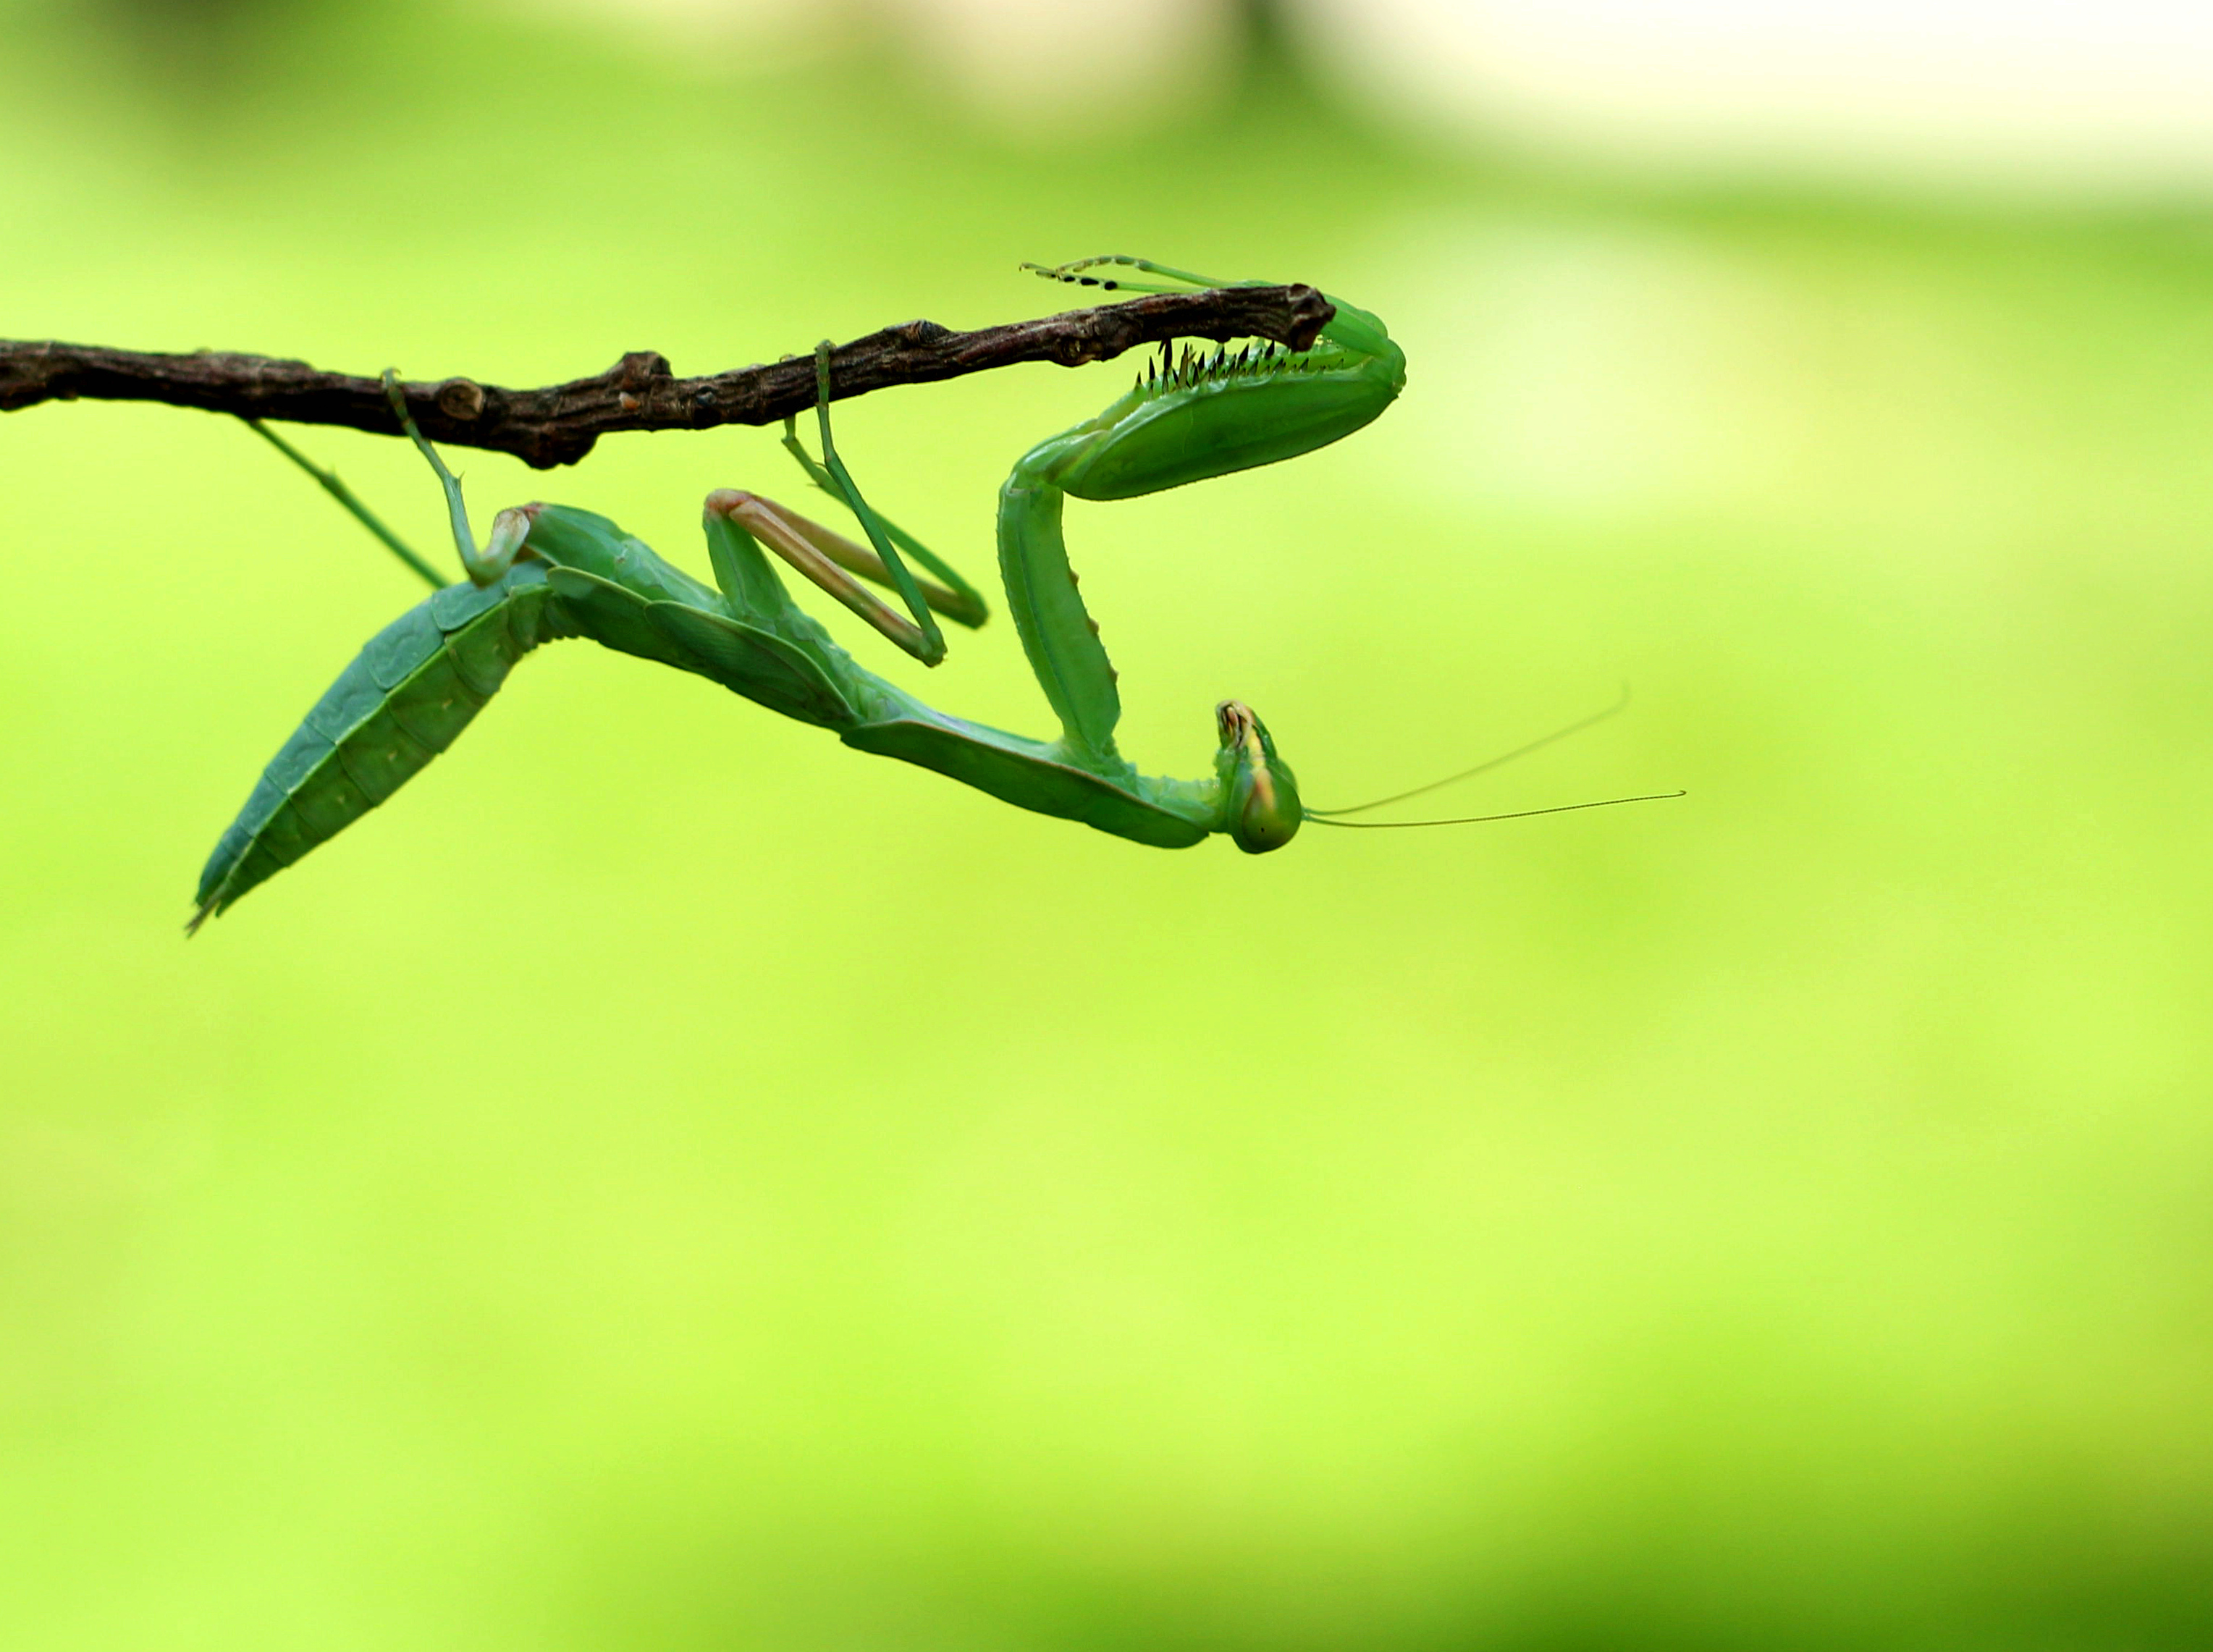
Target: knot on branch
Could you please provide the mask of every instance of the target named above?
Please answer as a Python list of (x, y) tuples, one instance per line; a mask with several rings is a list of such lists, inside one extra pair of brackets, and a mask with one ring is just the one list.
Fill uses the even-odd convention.
[(457, 377), (444, 381), (436, 388), (433, 398), (439, 410), (449, 418), (463, 423), (473, 423), (484, 414), (487, 403), (486, 394), (483, 387), (468, 379)]
[(637, 351), (625, 353), (608, 371), (607, 376), (619, 390), (636, 394), (647, 391), (657, 381), (673, 377), (673, 368), (666, 357), (655, 351)]

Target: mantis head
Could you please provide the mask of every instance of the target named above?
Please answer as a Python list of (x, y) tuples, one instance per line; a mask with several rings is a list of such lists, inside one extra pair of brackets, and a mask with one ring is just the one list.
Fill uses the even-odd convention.
[(1284, 846), (1294, 838), (1305, 817), (1293, 771), (1278, 756), (1265, 725), (1250, 708), (1236, 700), (1224, 700), (1216, 709), (1221, 744), (1216, 759), (1223, 789), (1223, 829), (1243, 851), (1259, 855)]

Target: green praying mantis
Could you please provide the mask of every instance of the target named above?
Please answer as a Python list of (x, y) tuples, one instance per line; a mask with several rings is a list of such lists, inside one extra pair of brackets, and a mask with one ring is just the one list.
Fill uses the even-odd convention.
[[(1304, 352), (1270, 345), (1168, 353), (1103, 412), (1038, 444), (1017, 461), (1000, 492), (997, 547), (1008, 607), (1028, 661), (1062, 729), (1057, 740), (1034, 740), (945, 714), (857, 664), (790, 596), (768, 558), (775, 556), (926, 666), (947, 653), (936, 615), (973, 627), (985, 619), (985, 602), (949, 565), (868, 505), (838, 452), (831, 430), (828, 345), (816, 352), (819, 463), (786, 422), (784, 442), (814, 485), (842, 501), (863, 528), (865, 547), (760, 495), (723, 488), (708, 495), (703, 517), (715, 586), (710, 589), (599, 515), (537, 503), (501, 511), (479, 549), (456, 479), (413, 423), (388, 371), (385, 380), (402, 427), (439, 477), (466, 582), (443, 587), (369, 640), (276, 756), (204, 868), (188, 933), (385, 801), (456, 739), (522, 656), (543, 643), (573, 637), (704, 677), (771, 710), (832, 730), (848, 746), (932, 769), (1014, 805), (1161, 848), (1186, 848), (1219, 832), (1253, 855), (1283, 848), (1306, 822), (1363, 824), (1334, 819), (1416, 793), (1343, 810), (1311, 810), (1261, 718), (1236, 699), (1217, 704), (1213, 772), (1192, 780), (1143, 775), (1116, 748), (1117, 678), (1078, 590), (1061, 533), (1064, 498), (1126, 499), (1302, 454), (1344, 437), (1377, 418), (1405, 385), (1405, 357), (1376, 316), (1332, 297), (1337, 314)], [(1140, 293), (1241, 285), (1119, 255), (1029, 269), (1053, 279)], [(330, 475), (258, 424), (256, 427), (435, 585), (438, 577)], [(860, 582), (894, 592), (896, 609)], [(908, 556), (942, 582), (917, 577)]]

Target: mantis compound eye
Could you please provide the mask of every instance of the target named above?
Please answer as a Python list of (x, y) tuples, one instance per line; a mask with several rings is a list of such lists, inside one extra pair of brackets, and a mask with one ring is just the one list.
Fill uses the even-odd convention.
[(1216, 708), (1221, 745), (1216, 759), (1224, 791), (1224, 828), (1241, 850), (1253, 855), (1285, 846), (1297, 832), (1304, 817), (1293, 771), (1277, 755), (1265, 726), (1248, 706), (1228, 699)]

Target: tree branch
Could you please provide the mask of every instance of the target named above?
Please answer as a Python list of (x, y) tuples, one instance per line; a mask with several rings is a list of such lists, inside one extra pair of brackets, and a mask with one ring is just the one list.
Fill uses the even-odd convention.
[[(600, 375), (540, 389), (510, 390), (459, 377), (402, 385), (412, 412), (426, 436), (445, 443), (510, 454), (540, 469), (580, 461), (607, 432), (769, 424), (815, 405), (815, 367), (812, 354), (696, 378), (679, 378), (659, 352), (635, 351)], [(1131, 349), (1176, 338), (1265, 338), (1294, 349), (1308, 349), (1335, 311), (1314, 288), (1295, 284), (1161, 295), (963, 333), (919, 319), (838, 346), (831, 355), (833, 394), (841, 400), (893, 385), (932, 381), (1024, 362), (1049, 361), (1070, 367), (1110, 359)], [(46, 400), (86, 399), (149, 400), (257, 419), (344, 426), (383, 435), (399, 434), (380, 379), (321, 372), (301, 362), (233, 353), (152, 354), (53, 342), (0, 340), (0, 411), (15, 411)]]

